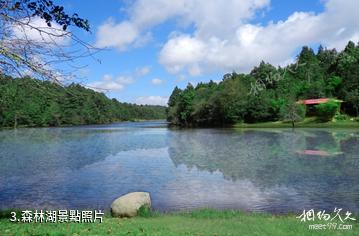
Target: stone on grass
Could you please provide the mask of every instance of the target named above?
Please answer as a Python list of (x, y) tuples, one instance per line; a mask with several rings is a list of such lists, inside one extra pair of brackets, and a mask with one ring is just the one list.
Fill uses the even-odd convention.
[(137, 213), (141, 206), (151, 207), (151, 203), (150, 194), (147, 192), (131, 192), (116, 199), (111, 205), (111, 213), (113, 217), (133, 217), (137, 215)]

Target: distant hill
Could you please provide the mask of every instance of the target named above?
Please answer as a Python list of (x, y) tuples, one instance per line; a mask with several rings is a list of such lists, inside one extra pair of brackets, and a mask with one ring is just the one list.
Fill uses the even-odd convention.
[(63, 86), (47, 81), (43, 81), (27, 77), (23, 78), (15, 78), (0, 75), (0, 127), (35, 126), (50, 126), (73, 125), (109, 123), (119, 121), (162, 119), (166, 119), (166, 106), (139, 105), (119, 102), (115, 99), (110, 99), (103, 94), (74, 83), (68, 86)]

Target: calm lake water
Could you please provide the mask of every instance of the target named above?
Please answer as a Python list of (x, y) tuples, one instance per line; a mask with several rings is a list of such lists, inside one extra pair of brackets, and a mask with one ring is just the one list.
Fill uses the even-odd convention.
[(43, 128), (8, 130), (0, 131), (0, 208), (65, 209), (108, 209), (112, 201), (120, 195), (133, 191), (150, 191), (154, 208), (162, 211), (200, 208), (204, 207), (219, 208), (232, 208), (253, 211), (262, 211), (279, 213), (290, 212), (300, 212), (304, 209), (333, 210), (336, 206), (359, 214), (359, 130), (325, 129), (258, 129), (254, 130), (216, 129), (169, 129), (164, 122), (142, 122), (63, 128)]

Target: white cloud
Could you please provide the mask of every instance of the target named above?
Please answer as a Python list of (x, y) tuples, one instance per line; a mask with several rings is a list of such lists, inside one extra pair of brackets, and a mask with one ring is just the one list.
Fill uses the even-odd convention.
[(150, 73), (151, 69), (151, 67), (149, 66), (146, 66), (142, 67), (136, 68), (135, 72), (135, 76), (140, 77), (144, 76)]
[(120, 91), (124, 89), (127, 86), (131, 84), (135, 83), (135, 79), (146, 75), (151, 72), (149, 71), (152, 69), (148, 66), (142, 66), (144, 67), (139, 67), (134, 71), (133, 72), (126, 75), (119, 75), (115, 77), (113, 75), (109, 74), (105, 74), (100, 80), (87, 83), (87, 87), (88, 87), (96, 91), (102, 92), (115, 91)]
[(132, 77), (120, 76), (119, 76), (115, 78), (111, 75), (109, 74), (105, 74), (102, 78), (101, 80), (92, 82), (87, 84), (87, 88), (88, 87), (96, 91), (103, 92), (116, 91), (120, 91), (124, 89), (126, 85), (132, 84), (134, 81)]
[[(159, 54), (159, 62), (170, 72), (178, 75), (184, 73), (192, 76), (196, 76), (214, 70), (246, 72), (263, 59), (275, 65), (283, 64), (291, 60), (295, 51), (303, 45), (320, 44), (329, 47), (335, 47), (341, 50), (349, 40), (359, 41), (359, 22), (357, 18), (357, 10), (359, 6), (359, 0), (322, 0), (325, 7), (323, 13), (301, 12), (294, 12), (288, 18), (281, 21), (264, 24), (253, 24), (249, 21), (270, 8), (270, 0), (229, 0), (225, 2), (218, 0), (175, 0), (171, 1), (163, 0), (135, 0), (128, 11), (128, 20), (115, 24), (107, 25), (111, 35), (117, 35), (122, 38), (124, 34), (116, 34), (120, 32), (123, 24), (130, 24), (136, 33), (125, 43), (116, 43), (116, 37), (105, 37), (112, 42), (105, 45), (124, 49), (136, 45), (136, 41), (140, 40), (142, 36), (150, 31), (152, 27), (163, 23), (171, 19), (176, 19), (179, 26), (176, 32), (172, 33), (164, 44)], [(181, 28), (189, 26), (194, 28), (193, 33), (184, 33), (178, 32)], [(101, 38), (102, 31), (97, 36)]]
[(28, 23), (28, 19), (25, 19), (13, 25), (12, 31), (15, 38), (28, 41), (32, 41), (34, 43), (40, 43), (44, 46), (52, 47), (57, 45), (61, 46), (65, 45), (69, 43), (71, 38), (70, 39), (71, 34), (69, 32), (63, 31), (61, 26), (54, 22), (50, 28), (45, 21), (39, 17), (33, 17)]
[(187, 80), (187, 77), (185, 75), (181, 74), (179, 76), (178, 74), (176, 81), (179, 82)]
[(130, 22), (126, 21), (116, 24), (113, 20), (109, 20), (99, 27), (97, 33), (97, 40), (96, 45), (99, 47), (114, 47), (122, 51), (126, 49), (128, 45), (134, 43), (139, 35), (138, 28)]
[(127, 85), (131, 84), (135, 82), (133, 78), (130, 76), (118, 76), (116, 80), (117, 82), (123, 84), (123, 85)]
[(153, 40), (153, 36), (151, 32), (146, 32), (148, 33), (143, 34), (134, 41), (133, 46), (135, 48), (139, 48), (144, 46)]
[(181, 71), (188, 66), (192, 68), (200, 61), (204, 59), (207, 51), (205, 43), (197, 39), (191, 37), (187, 35), (181, 35), (179, 36), (175, 36), (175, 38), (169, 40), (163, 48), (160, 54), (160, 63), (166, 65), (166, 68), (172, 73), (177, 73)]
[(154, 85), (160, 85), (164, 83), (164, 81), (158, 78), (155, 78), (151, 80), (151, 83)]
[(179, 24), (184, 25), (194, 24), (197, 29), (199, 29), (197, 33), (202, 35), (204, 37), (211, 35), (214, 31), (219, 35), (227, 34), (235, 29), (238, 24), (253, 17), (257, 9), (262, 9), (268, 6), (271, 0), (227, 0), (225, 3), (220, 0), (210, 0), (206, 1), (200, 0), (174, 0), (170, 1), (166, 0), (154, 0), (150, 1), (146, 0), (136, 0), (129, 11), (131, 21), (141, 29), (147, 29), (151, 27), (162, 23), (171, 18), (177, 17)]
[(143, 96), (136, 98), (135, 102), (136, 104), (149, 105), (160, 105), (165, 106), (167, 105), (168, 97), (158, 96)]
[(205, 37), (212, 34), (214, 30), (219, 35), (227, 34), (235, 29), (235, 25), (254, 16), (255, 10), (268, 6), (270, 0), (228, 0), (224, 5), (222, 1), (216, 0), (205, 1), (197, 0), (175, 0), (171, 1), (165, 0), (136, 0), (130, 7), (128, 11), (129, 16), (127, 20), (117, 23), (110, 19), (99, 27), (97, 34), (97, 45), (101, 47), (114, 47), (120, 50), (125, 50), (131, 46), (137, 47), (138, 45), (142, 46), (152, 38), (151, 33), (148, 31), (153, 27), (175, 17), (178, 19), (178, 23), (185, 26), (193, 24), (200, 29), (197, 33)]
[[(229, 34), (224, 38), (220, 36), (214, 31), (206, 37), (202, 37), (201, 30), (201, 26), (197, 28), (193, 35), (181, 35), (170, 38), (163, 47), (160, 53), (160, 63), (164, 65), (170, 73), (179, 73), (186, 71), (191, 75), (199, 75), (203, 71), (209, 71), (215, 69), (230, 71), (234, 70), (242, 72), (246, 72), (262, 60), (268, 61), (276, 65), (279, 65), (289, 61), (298, 47), (311, 44), (320, 43), (326, 46), (342, 49), (349, 40), (359, 41), (359, 21), (355, 19), (357, 13), (354, 9), (359, 8), (359, 2), (352, 0), (341, 1), (337, 0), (330, 0), (325, 2), (326, 9), (323, 13), (317, 14), (306, 12), (296, 12), (289, 16), (287, 20), (274, 23), (270, 23), (266, 26), (243, 23), (238, 24), (236, 30)], [(184, 44), (187, 48), (182, 55), (177, 52), (183, 50)]]

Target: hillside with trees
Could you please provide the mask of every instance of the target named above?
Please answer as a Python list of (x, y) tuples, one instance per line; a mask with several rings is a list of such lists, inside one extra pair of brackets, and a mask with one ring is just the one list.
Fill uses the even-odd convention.
[[(194, 87), (191, 83), (183, 90), (176, 87), (173, 91), (168, 101), (167, 120), (175, 125), (186, 126), (218, 126), (237, 123), (238, 122), (253, 123), (271, 121), (297, 121), (303, 119), (308, 111), (303, 104), (298, 104), (298, 100), (322, 98), (332, 98), (330, 102), (316, 106), (316, 114), (323, 121), (329, 120), (336, 116), (343, 119), (350, 116), (358, 117), (359, 111), (359, 46), (350, 41), (343, 51), (339, 52), (335, 49), (328, 49), (320, 46), (316, 54), (311, 48), (304, 46), (297, 58), (296, 62), (285, 67), (275, 67), (268, 63), (262, 62), (248, 74), (241, 74), (233, 73), (224, 75), (223, 79), (219, 84), (212, 81), (205, 83), (200, 83)], [(341, 104), (335, 103), (336, 98), (345, 101)]]
[[(103, 93), (99, 93), (76, 84), (65, 85), (70, 81), (59, 81), (75, 77), (72, 71), (83, 66), (74, 63), (78, 58), (91, 57), (100, 49), (82, 40), (74, 33), (73, 29), (82, 30), (86, 32), (90, 32), (90, 25), (88, 20), (80, 17), (77, 13), (72, 13), (65, 11), (64, 7), (48, 0), (0, 0), (0, 127), (35, 126), (52, 126), (111, 123), (109, 122), (143, 119), (165, 119), (165, 107), (121, 103), (115, 99), (109, 99)], [(66, 66), (60, 69), (59, 65), (65, 62)], [(26, 77), (25, 74), (31, 74), (32, 78)], [(68, 66), (70, 71), (64, 69)]]
[(78, 84), (71, 84), (68, 86), (64, 86), (48, 81), (43, 81), (27, 77), (23, 78), (13, 78), (6, 76), (0, 76), (0, 127), (35, 126), (55, 126), (68, 125), (97, 124), (142, 119), (146, 120), (153, 119), (165, 119), (165, 107), (161, 106), (139, 105), (119, 102), (115, 99), (109, 99), (103, 94), (84, 87)]

